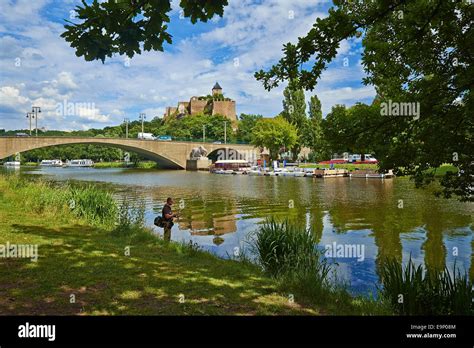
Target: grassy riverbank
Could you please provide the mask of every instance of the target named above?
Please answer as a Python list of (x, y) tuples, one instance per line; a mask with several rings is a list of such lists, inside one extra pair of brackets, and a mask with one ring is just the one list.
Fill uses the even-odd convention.
[(158, 168), (158, 166), (156, 162), (150, 161), (141, 161), (136, 163), (132, 162), (126, 163), (127, 162), (122, 162), (118, 161), (120, 162), (98, 162), (94, 163), (94, 168), (130, 168), (147, 169), (151, 169)]
[[(341, 169), (345, 169), (351, 171), (358, 169), (365, 170), (363, 169), (377, 170), (379, 169), (377, 164), (355, 164), (345, 163), (343, 164), (334, 164), (334, 168)], [(444, 164), (436, 168), (431, 169), (429, 172), (432, 172), (436, 177), (440, 177), (444, 176), (447, 172), (451, 172), (456, 173), (458, 171), (456, 167), (450, 164)], [(330, 164), (318, 164), (313, 163), (309, 164), (300, 164), (300, 168), (330, 168)]]
[[(0, 314), (87, 314), (122, 315), (128, 314), (207, 315), (279, 315), (296, 314), (300, 315), (363, 314), (388, 314), (376, 301), (352, 297), (345, 292), (329, 292), (317, 299), (307, 296), (301, 288), (265, 275), (258, 267), (247, 262), (219, 259), (192, 246), (165, 242), (143, 227), (132, 228), (129, 232), (110, 223), (111, 214), (120, 211), (107, 193), (88, 187), (57, 187), (41, 181), (33, 183), (13, 177), (0, 176), (0, 244), (38, 244), (38, 262), (28, 259), (0, 258), (0, 276), (3, 285), (0, 289)], [(94, 201), (103, 202), (96, 205)]]
[[(0, 244), (37, 244), (39, 257), (37, 263), (27, 259), (1, 258), (0, 277), (3, 285), (0, 289), (0, 314), (113, 314), (169, 314), (318, 314), (317, 309), (289, 303), (288, 298), (277, 292), (273, 281), (263, 276), (255, 266), (218, 259), (207, 253), (197, 251), (193, 248), (173, 243), (167, 244), (143, 229), (134, 233), (118, 236), (103, 225), (92, 226), (86, 219), (73, 215), (68, 205), (57, 206), (60, 200), (50, 201), (40, 196), (50, 196), (48, 192), (59, 192), (54, 187), (42, 186), (40, 191), (34, 188), (35, 184), (10, 184), (4, 176), (0, 176)], [(75, 295), (75, 303), (71, 303), (71, 295)], [(126, 255), (129, 246), (130, 256)]]

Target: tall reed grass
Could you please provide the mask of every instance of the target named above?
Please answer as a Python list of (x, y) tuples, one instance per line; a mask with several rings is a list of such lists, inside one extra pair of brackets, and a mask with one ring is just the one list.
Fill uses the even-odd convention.
[(2, 184), (23, 198), (22, 207), (38, 213), (47, 212), (51, 214), (61, 214), (69, 211), (78, 218), (83, 219), (89, 223), (95, 225), (101, 225), (105, 227), (113, 227), (117, 216), (117, 205), (111, 193), (107, 191), (97, 188), (91, 185), (85, 186), (74, 186), (71, 184), (58, 184), (41, 179), (25, 178), (25, 177), (10, 175), (6, 176), (2, 174), (1, 178)]
[(97, 225), (103, 225), (114, 226), (118, 210), (117, 205), (111, 193), (97, 188), (91, 185), (80, 187), (76, 187), (66, 186), (66, 197), (70, 208), (75, 215)]
[(455, 263), (453, 273), (446, 267), (443, 271), (427, 270), (424, 266), (420, 265), (416, 266), (410, 257), (408, 263), (404, 266), (396, 260), (385, 260), (382, 264), (380, 271), (381, 280), (383, 286), (380, 291), (382, 296), (388, 300), (396, 313), (403, 315), (470, 315), (474, 314), (474, 306), (472, 301), (474, 293), (473, 288), (473, 284), (469, 279), (467, 273), (461, 274)]
[(288, 286), (298, 288), (300, 292), (304, 293), (309, 296), (321, 295), (324, 291), (332, 289), (329, 279), (330, 272), (332, 267), (323, 256), (323, 252), (317, 248), (317, 238), (308, 230), (302, 229), (289, 223), (287, 220), (281, 222), (271, 219), (264, 222), (257, 232), (251, 247), (257, 256), (257, 262), (267, 274), (278, 279)]
[(117, 218), (117, 223), (113, 233), (119, 236), (132, 234), (142, 230), (144, 228), (145, 220), (145, 202), (140, 202), (132, 204), (125, 197), (119, 207)]

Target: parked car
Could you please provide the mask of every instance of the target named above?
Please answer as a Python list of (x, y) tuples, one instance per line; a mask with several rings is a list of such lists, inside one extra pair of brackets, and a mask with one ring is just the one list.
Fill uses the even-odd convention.
[(172, 141), (172, 137), (167, 135), (161, 135), (163, 136), (159, 136), (158, 135), (157, 140), (162, 141)]
[(222, 142), (220, 141), (214, 141), (213, 144), (222, 144)]
[(16, 133), (16, 136), (19, 137), (29, 137), (29, 134), (25, 133)]

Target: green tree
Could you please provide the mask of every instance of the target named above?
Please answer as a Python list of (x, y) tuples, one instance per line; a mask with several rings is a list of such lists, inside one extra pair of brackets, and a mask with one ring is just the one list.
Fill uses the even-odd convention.
[[(171, 10), (171, 0), (110, 0), (102, 2), (95, 0), (89, 5), (83, 0), (81, 5), (75, 7), (76, 17), (81, 23), (74, 23), (70, 21), (65, 26), (66, 31), (61, 35), (75, 49), (78, 57), (83, 56), (86, 61), (98, 60), (105, 61), (106, 57), (110, 57), (114, 54), (125, 54), (129, 57), (133, 57), (136, 53), (140, 54), (142, 49), (146, 51), (154, 50), (163, 51), (163, 42), (172, 43), (172, 37), (168, 32), (168, 25), (170, 18), (168, 14)], [(215, 15), (223, 16), (224, 7), (228, 4), (227, 0), (181, 0), (180, 5), (183, 17), (189, 17), (193, 25), (198, 21), (206, 22)]]
[[(324, 138), (329, 147), (332, 152), (342, 153), (343, 152), (359, 153), (364, 157), (365, 153), (369, 152), (374, 153), (377, 157), (383, 153), (382, 148), (385, 146), (383, 136), (379, 138), (379, 135), (376, 131), (368, 134), (365, 131), (366, 126), (381, 118), (379, 105), (369, 105), (358, 103), (348, 109), (343, 105), (335, 105), (327, 116), (323, 122)], [(380, 152), (374, 151), (376, 148)]]
[(326, 18), (318, 18), (310, 31), (298, 39), (296, 44), (287, 43), (284, 47), (284, 57), (267, 71), (260, 70), (254, 75), (269, 90), (285, 80), (296, 81), (302, 88), (313, 90), (323, 71), (336, 56), (340, 43), (344, 40), (363, 36), (363, 47), (362, 64), (367, 76), (362, 82), (375, 86), (383, 108), (391, 102), (402, 103), (413, 102), (419, 106), (418, 112), (406, 117), (391, 115), (376, 119), (374, 124), (366, 122), (364, 131), (366, 135), (377, 132), (390, 142), (384, 149), (386, 155), (379, 159), (382, 169), (394, 168), (400, 175), (413, 175), (417, 186), (422, 186), (434, 180), (431, 170), (446, 162), (451, 163), (458, 168), (458, 174), (447, 173), (441, 181), (444, 197), (458, 195), (461, 200), (474, 200), (472, 178), (474, 174), (473, 119), (474, 102), (471, 93), (474, 82), (474, 33), (472, 26), (474, 7), (467, 1), (424, 0), (412, 1), (403, 0), (385, 1), (354, 1), (334, 0), (334, 5)]
[(301, 150), (304, 140), (304, 135), (306, 131), (307, 125), (306, 108), (305, 97), (303, 89), (297, 85), (297, 81), (290, 81), (288, 85), (284, 90), (283, 111), (281, 114), (288, 122), (294, 125), (297, 130), (298, 136), (297, 140), (294, 145), (290, 148), (294, 160), (296, 160)]
[(291, 148), (296, 144), (298, 136), (296, 127), (288, 122), (283, 117), (279, 116), (274, 118), (263, 118), (258, 120), (253, 130), (253, 135), (251, 143), (259, 147), (265, 147), (269, 150), (271, 159), (276, 160), (282, 148)]
[(312, 150), (312, 156), (314, 160), (319, 161), (327, 159), (328, 155), (328, 150), (327, 145), (325, 142), (322, 125), (323, 120), (321, 107), (321, 103), (318, 97), (315, 95), (310, 98), (310, 102), (308, 103), (309, 109), (309, 118), (307, 128), (307, 130), (304, 135), (305, 139), (304, 143)]
[(262, 119), (262, 115), (245, 114), (241, 114), (239, 117), (238, 126), (237, 137), (240, 141), (248, 143), (251, 141), (252, 137), (253, 129), (259, 119)]
[(196, 115), (188, 115), (181, 118), (180, 119), (172, 117), (168, 118), (162, 128), (164, 134), (173, 136), (175, 138), (180, 138), (186, 140), (193, 140), (202, 139), (203, 133), (203, 128), (205, 125), (206, 135), (206, 141), (218, 140), (223, 141), (224, 139), (224, 122), (227, 122), (227, 140), (232, 142), (235, 138), (232, 129), (230, 120), (225, 116), (218, 114), (213, 115), (201, 114)]

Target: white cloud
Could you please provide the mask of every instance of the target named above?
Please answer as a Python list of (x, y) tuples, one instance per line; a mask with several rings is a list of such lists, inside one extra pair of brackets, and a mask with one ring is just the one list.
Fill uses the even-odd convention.
[(74, 89), (78, 88), (77, 84), (73, 81), (72, 73), (63, 71), (64, 72), (62, 72), (58, 74), (58, 78), (56, 82), (59, 88), (68, 89)]
[(20, 90), (17, 88), (10, 86), (6, 86), (4, 87), (0, 87), (0, 105), (9, 107), (14, 108), (18, 107), (18, 105), (24, 105), (28, 103), (29, 102), (28, 98), (20, 95)]
[[(0, 16), (0, 22), (10, 29), (0, 25), (0, 47), (0, 69), (2, 73), (1, 88), (15, 88), (18, 93), (7, 90), (10, 106), (0, 108), (0, 119), (14, 119), (7, 127), (21, 127), (24, 123), (22, 116), (34, 103), (44, 108), (43, 121), (51, 129), (78, 129), (121, 123), (124, 117), (137, 120), (139, 112), (146, 112), (149, 117), (162, 115), (166, 106), (175, 105), (181, 100), (189, 100), (190, 96), (209, 94), (214, 82), (219, 81), (226, 95), (236, 100), (238, 113), (258, 113), (272, 117), (282, 110), (282, 86), (267, 93), (253, 75), (256, 70), (265, 69), (278, 61), (282, 54), (282, 45), (289, 41), (294, 42), (309, 30), (318, 16), (325, 16), (328, 1), (306, 0), (289, 1), (273, 0), (256, 3), (250, 0), (230, 0), (221, 20), (199, 25), (199, 33), (194, 33), (175, 35), (172, 49), (162, 52), (145, 52), (132, 58), (128, 67), (124, 56), (115, 56), (104, 64), (97, 61), (89, 62), (75, 56), (75, 51), (60, 36), (64, 29), (61, 23), (55, 22), (45, 17), (45, 13), (56, 12), (58, 20), (66, 19), (78, 0), (64, 2), (51, 0), (23, 1), (7, 1)], [(342, 43), (340, 54), (350, 58), (350, 67), (343, 67), (339, 61), (324, 72), (323, 77), (316, 90), (322, 101), (325, 112), (336, 102), (354, 103), (359, 98), (366, 98), (372, 91), (358, 84), (364, 73), (356, 61), (355, 42)], [(64, 117), (56, 114), (57, 104), (65, 101), (75, 103), (94, 103), (94, 107), (84, 114)], [(177, 16), (179, 0), (173, 0), (173, 14)], [(344, 83), (356, 83), (349, 89), (340, 89)], [(14, 65), (16, 57), (21, 58), (21, 66)], [(294, 12), (294, 19), (289, 18), (290, 11)], [(238, 58), (238, 65), (234, 65), (234, 58)]]
[(99, 109), (80, 106), (76, 108), (76, 116), (77, 116), (81, 119), (88, 121), (94, 122), (105, 123), (110, 121), (110, 115), (105, 115), (101, 113)]

